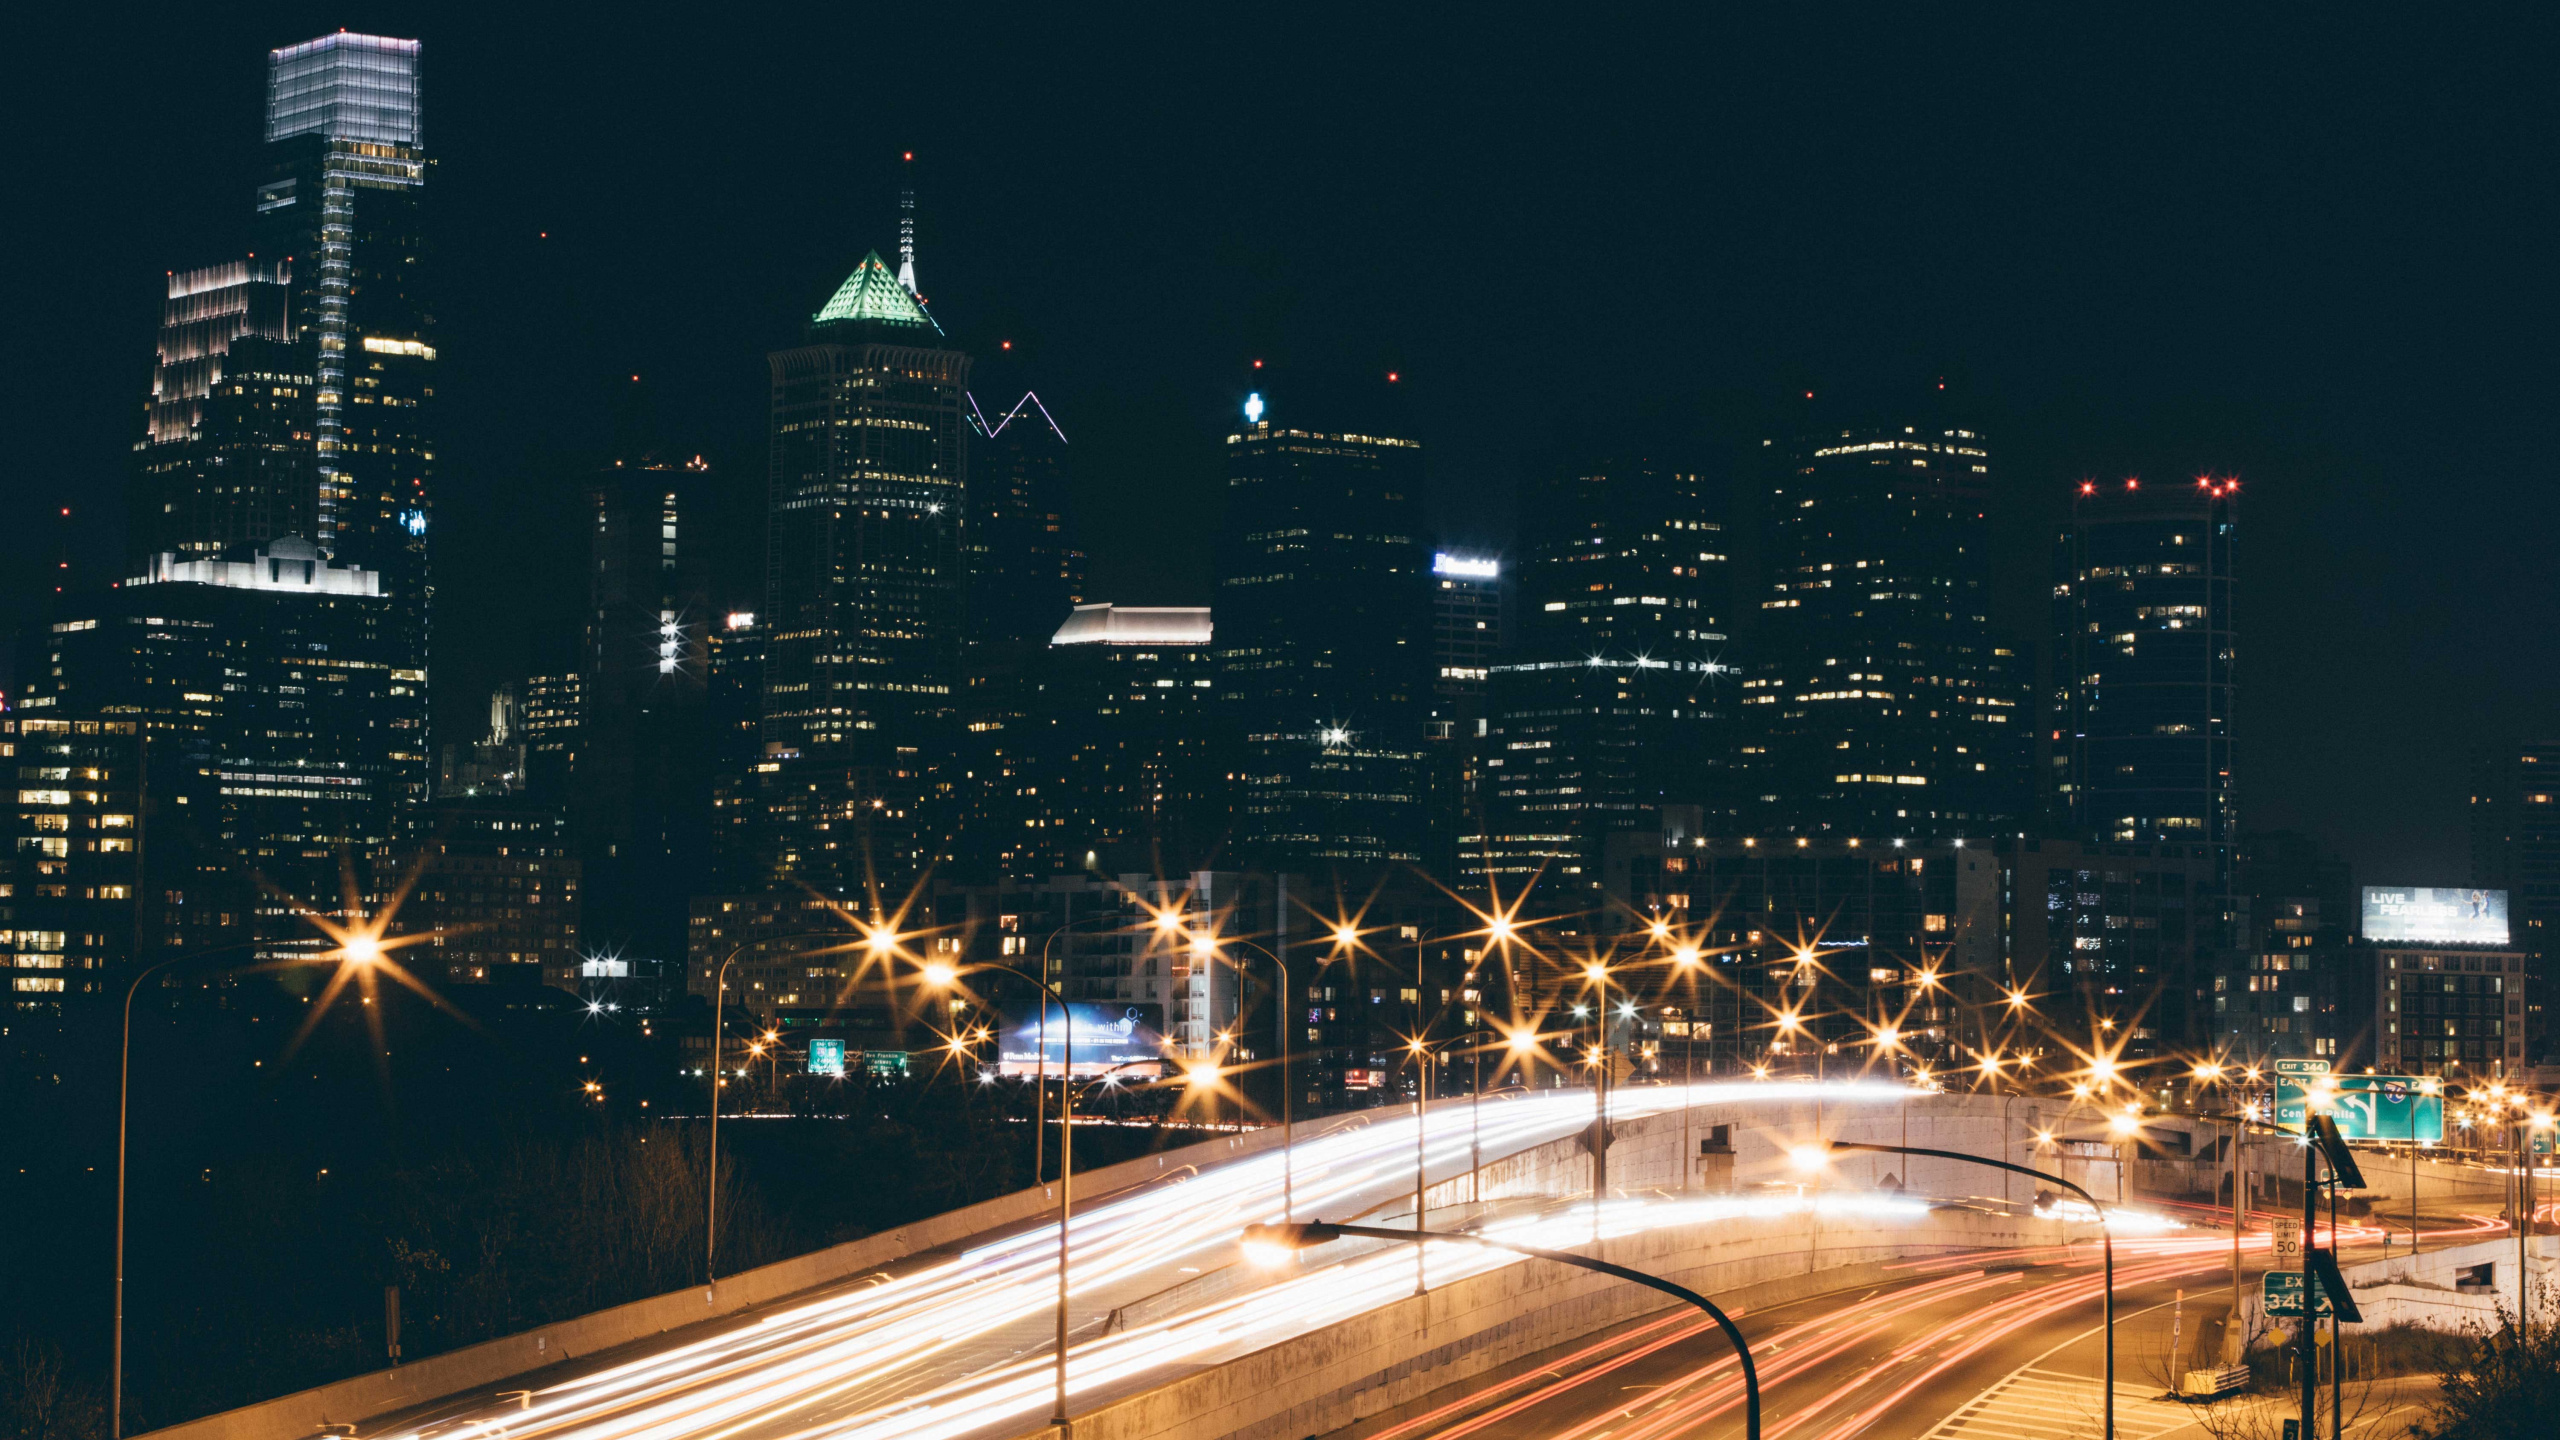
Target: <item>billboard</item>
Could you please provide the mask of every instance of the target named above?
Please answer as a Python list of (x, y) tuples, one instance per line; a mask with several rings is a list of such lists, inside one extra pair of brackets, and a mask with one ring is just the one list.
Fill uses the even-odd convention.
[(2362, 889), (2360, 931), (2366, 941), (2385, 943), (2509, 945), (2508, 892), (2503, 890), (2393, 886), (2367, 886)]
[(1007, 1017), (1002, 1034), (999, 1071), (1008, 1075), (1029, 1075), (1042, 1070), (1055, 1076), (1066, 1061), (1071, 1034), (1074, 1074), (1094, 1076), (1113, 1069), (1126, 1076), (1144, 1076), (1146, 1064), (1163, 1062), (1168, 1048), (1162, 1034), (1162, 1006), (1119, 1002), (1069, 1002), (1063, 1011), (1055, 1004), (1045, 1005), (1043, 1014)]

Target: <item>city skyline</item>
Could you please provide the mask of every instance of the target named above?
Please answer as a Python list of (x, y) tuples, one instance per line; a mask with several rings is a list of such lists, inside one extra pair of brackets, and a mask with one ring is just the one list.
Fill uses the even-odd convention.
[[(2255, 173), (2164, 100), (2119, 125), (2066, 105), (2091, 170), (2073, 185), (1989, 197), (2034, 173), (2040, 147), (2010, 137), (2025, 104), (1956, 106), (1942, 151), (1886, 139), (1884, 96), (1790, 140), (1783, 110), (1719, 141), (1651, 110), (1570, 141), (1520, 133), (1525, 183), (1490, 189), (1490, 156), (1400, 106), (1376, 127), (1315, 123), (1284, 144), (1231, 146), (1214, 170), (1309, 186), (1312, 208), (1186, 173), (1187, 160), (1242, 132), (1225, 122), (1176, 138), (1132, 100), (1075, 123), (1079, 143), (1024, 147), (999, 119), (805, 126), (814, 178), (676, 210), (650, 235), (630, 207), (714, 173), (715, 140), (808, 118), (711, 72), (678, 109), (710, 138), (676, 139), (613, 79), (672, 80), (674, 52), (649, 39), (598, 39), (530, 96), (508, 82), (554, 32), (397, 14), (372, 29), (424, 37), (447, 259), (463, 267), (444, 327), (471, 340), (482, 374), (452, 377), (453, 456), (440, 459), (438, 622), (490, 640), (441, 667), (437, 740), (463, 739), (496, 682), (551, 668), (503, 620), (547, 604), (523, 521), (545, 503), (573, 508), (608, 386), (635, 370), (675, 396), (670, 423), (729, 475), (755, 475), (763, 443), (755, 356), (781, 344), (862, 252), (896, 253), (903, 150), (917, 150), (919, 271), (982, 367), (981, 397), (1036, 388), (1078, 445), (1078, 500), (1095, 525), (1087, 598), (1132, 606), (1209, 600), (1199, 533), (1249, 359), (1268, 358), (1275, 414), (1304, 414), (1307, 390), (1402, 375), (1446, 542), (1500, 547), (1518, 487), (1604, 446), (1577, 428), (1670, 430), (1702, 471), (1751, 491), (1740, 457), (1787, 423), (1795, 394), (1946, 383), (2001, 447), (1993, 611), (2039, 637), (2046, 545), (2077, 480), (2182, 471), (2240, 475), (2250, 487), (2251, 642), (2240, 685), (2248, 725), (2286, 733), (2243, 782), (2246, 827), (2305, 827), (2379, 877), (2462, 880), (2467, 742), (2532, 729), (2552, 700), (2532, 655), (2502, 663), (2489, 648), (2524, 568), (2471, 557), (2522, 544), (2549, 501), (2523, 487), (2514, 399), (2532, 367), (2457, 366), (2438, 379), (2382, 362), (2377, 347), (2417, 322), (2397, 308), (2321, 345), (2284, 328), (2317, 299), (2298, 279), (2257, 298), (2234, 287), (2297, 244), (2317, 274), (2394, 264), (2413, 236), (2392, 221), (2309, 238), (2241, 187)], [(120, 124), (202, 117), (202, 160), (116, 217), (102, 246), (62, 260), (104, 317), (156, 310), (162, 271), (235, 259), (247, 243), (208, 218), (241, 216), (261, 141), (262, 54), (356, 17), (316, 16), (243, 41), (217, 26), (138, 62), (157, 68)], [(39, 372), (11, 390), (58, 416), (9, 490), (12, 573), (33, 582), (57, 543), (46, 511), (72, 500), (74, 573), (103, 579), (121, 551), (102, 484), (135, 434), (149, 321), (81, 326), (62, 377), (135, 376), (78, 390)], [(1470, 283), (1513, 252), (1551, 269), (1625, 358), (1589, 375), (1545, 379), (1557, 403), (1528, 425), (1487, 426), (1519, 396), (1478, 354), (1495, 310)], [(1754, 157), (1773, 146), (1804, 146), (1846, 193), (1861, 179), (1943, 227), (1942, 237), (1893, 243)], [(1677, 265), (1646, 205), (1709, 216), (1682, 193), (1709, 175), (1736, 181), (1711, 214), (1766, 217), (1813, 240), (1794, 258), (1729, 226), (1701, 233), (1713, 266)], [(571, 174), (541, 172), (500, 137), (597, 103), (630, 142)], [(2370, 149), (2383, 119), (2361, 114), (2315, 150), (2309, 170), (2444, 199), (2413, 158)], [(1050, 96), (1064, 82), (1014, 37), (960, 83)], [(2455, 201), (2437, 225), (2474, 221), (2526, 315), (2543, 294), (2504, 265), (2507, 221)], [(2173, 66), (2167, 93), (2206, 89), (2273, 40), (2234, 32), (2230, 59)], [(2284, 97), (2335, 119), (2357, 65), (2294, 77)], [(2220, 122), (2241, 135), (2284, 135), (2279, 99), (2241, 96)], [(2464, 524), (2440, 498), (2455, 480), (2517, 513), (2495, 528)], [(1004, 212), (1056, 213), (1091, 248), (1006, 235)], [(1981, 166), (1941, 197), (1906, 162), (1960, 152)], [(1411, 195), (1374, 183), (1429, 152), (1450, 178)], [(2092, 44), (2069, 34), (2011, 40), (1975, 67)], [(2089, 336), (2064, 345), (2032, 302), (2070, 296)], [(2479, 355), (2522, 359), (2502, 324), (2469, 318)], [(1734, 54), (1788, 52), (1799, 36), (1730, 32)], [(609, 192), (643, 153), (661, 185), (625, 198)], [(2478, 138), (2494, 107), (2478, 101), (2438, 134)], [(513, 355), (500, 318), (562, 342)], [(5, 596), (14, 628), (42, 602), (30, 582)], [(2449, 713), (2463, 726), (2450, 744), (2417, 721)], [(2036, 244), (1995, 230), (2038, 213)], [(1737, 571), (1759, 565), (1738, 514)], [(2371, 685), (2374, 665), (2408, 667), (2406, 683)], [(2029, 250), (2049, 268), (1993, 277)], [(1286, 101), (1257, 69), (1247, 92)], [(1644, 160), (1681, 157), (1647, 184)]]

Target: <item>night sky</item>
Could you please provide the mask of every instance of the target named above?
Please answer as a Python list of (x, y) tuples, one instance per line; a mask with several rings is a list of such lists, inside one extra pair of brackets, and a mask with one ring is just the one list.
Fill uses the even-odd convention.
[[(2308, 830), (2346, 852), (2365, 881), (2465, 881), (2466, 754), (2485, 738), (2560, 733), (2548, 555), (2554, 528), (2553, 36), (2375, 13), (1959, 19), (1956, 6), (1798, 14), (1766, 30), (1698, 7), (1611, 17), (1600, 8), (1179, 7), (1110, 21), (1107, 7), (551, 7), (17, 6), (0, 32), (8, 209), (0, 355), (0, 624), (37, 618), (57, 548), (93, 583), (117, 573), (126, 451), (139, 425), (163, 272), (245, 250), (267, 48), (342, 27), (423, 39), (444, 357), (438, 417), (438, 739), (472, 738), (492, 683), (567, 662), (580, 559), (568, 501), (606, 438), (614, 390), (644, 376), (672, 436), (708, 459), (749, 521), (763, 493), (765, 362), (869, 248), (894, 256), (899, 151), (918, 153), (921, 284), (941, 321), (979, 356), (982, 403), (1038, 388), (1073, 444), (1094, 600), (1205, 604), (1222, 440), (1248, 383), (1267, 390), (1276, 422), (1321, 425), (1391, 400), (1426, 447), (1444, 536), (1501, 546), (1521, 476), (1621, 447), (1674, 455), (1732, 479), (1747, 618), (1759, 442), (1802, 422), (1805, 393), (1936, 394), (1993, 442), (1999, 621), (2044, 653), (2049, 527), (2080, 478), (2241, 476), (2243, 823)], [(727, 604), (754, 607), (751, 535), (723, 556)]]

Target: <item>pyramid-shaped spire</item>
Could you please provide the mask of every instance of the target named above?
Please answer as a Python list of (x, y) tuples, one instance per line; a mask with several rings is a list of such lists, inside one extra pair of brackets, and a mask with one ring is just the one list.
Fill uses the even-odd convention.
[(874, 250), (855, 268), (823, 308), (813, 316), (813, 325), (873, 322), (924, 328), (939, 333), (939, 328), (914, 296), (910, 295)]

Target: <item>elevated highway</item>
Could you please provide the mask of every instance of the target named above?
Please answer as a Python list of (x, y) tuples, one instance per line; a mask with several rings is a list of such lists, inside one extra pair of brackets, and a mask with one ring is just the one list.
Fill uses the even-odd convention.
[[(1040, 1433), (1049, 1410), (1056, 1243), (1053, 1197), (1036, 1190), (884, 1237), (690, 1291), (158, 1431), (159, 1440), (294, 1440), (330, 1429), (389, 1440), (917, 1440)], [(1279, 1135), (1268, 1130), (1081, 1175), (1073, 1235), (1070, 1390), (1083, 1435), (1313, 1434), (1374, 1410), (1391, 1390), (1418, 1392), (1632, 1317), (1653, 1301), (1475, 1247), (1432, 1247), (1420, 1261), (1428, 1293), (1417, 1297), (1412, 1247), (1333, 1247), (1300, 1273), (1252, 1274), (1239, 1263), (1234, 1240), (1245, 1224), (1282, 1219)], [(1611, 1258), (1672, 1273), (1713, 1292), (1770, 1297), (1908, 1258), (2088, 1241), (2095, 1229), (2025, 1216), (2025, 1181), (2005, 1195), (1996, 1172), (1925, 1160), (1914, 1174), (1882, 1155), (1846, 1161), (1831, 1190), (1797, 1186), (1786, 1152), (1821, 1135), (2021, 1157), (2053, 1103), (1921, 1095), (1883, 1084), (1736, 1083), (1626, 1089), (1612, 1098), (1611, 1188), (1596, 1221)], [(1434, 1104), (1422, 1143), (1434, 1227), (1475, 1223), (1559, 1248), (1592, 1243), (1588, 1090)], [(1294, 1160), (1297, 1218), (1411, 1217), (1416, 1121), (1406, 1112), (1368, 1112), (1301, 1127)], [(1683, 1193), (1697, 1140), (1729, 1126), (1733, 1194)], [(1888, 1193), (1902, 1185), (1980, 1203), (1939, 1209)], [(1324, 1365), (1287, 1349), (1302, 1342), (1329, 1348)]]

